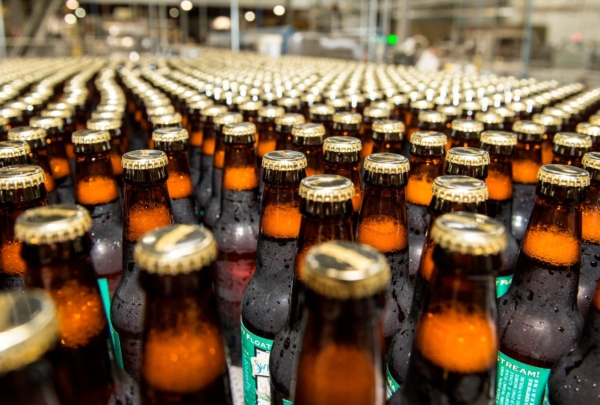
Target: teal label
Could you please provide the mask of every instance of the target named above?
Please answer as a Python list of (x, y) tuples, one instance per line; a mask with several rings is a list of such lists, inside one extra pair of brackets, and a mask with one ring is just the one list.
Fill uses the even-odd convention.
[(496, 288), (497, 296), (498, 298), (505, 294), (508, 290), (512, 282), (513, 276), (514, 275), (510, 275), (508, 276), (504, 276), (496, 277)]
[(387, 399), (390, 399), (394, 393), (400, 389), (400, 386), (395, 380), (392, 376), (389, 370), (389, 366), (386, 366), (386, 387)]
[(283, 401), (283, 405), (293, 405), (293, 402), (284, 399)]
[(244, 399), (245, 405), (271, 405), (271, 400), (269, 362), (269, 358), (272, 347), (273, 340), (265, 339), (249, 332), (241, 321), (242, 359), (243, 378), (244, 388)]
[(548, 378), (550, 373), (550, 369), (536, 367), (525, 364), (515, 360), (499, 352), (498, 357), (497, 391), (496, 400), (497, 405), (541, 405), (545, 403), (545, 391)]
[(111, 301), (109, 289), (108, 282), (106, 278), (98, 278), (98, 283), (102, 298), (109, 326), (110, 333), (116, 359), (119, 365), (123, 370), (123, 364), (121, 348), (120, 344), (120, 340), (118, 334), (114, 329), (112, 323), (110, 315)]

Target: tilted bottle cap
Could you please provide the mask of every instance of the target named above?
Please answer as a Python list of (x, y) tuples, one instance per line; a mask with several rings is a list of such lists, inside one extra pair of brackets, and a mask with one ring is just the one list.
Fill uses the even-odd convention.
[(499, 146), (513, 146), (517, 144), (518, 139), (516, 134), (510, 132), (504, 131), (483, 131), (480, 137), (480, 143), (485, 144)]
[(588, 135), (570, 132), (562, 132), (555, 135), (553, 141), (554, 145), (557, 145), (565, 147), (587, 149), (591, 148), (593, 143), (592, 138)]
[(325, 135), (326, 131), (323, 125), (314, 123), (306, 123), (302, 124), (294, 125), (292, 129), (292, 135), (300, 137), (321, 137)]
[(201, 110), (201, 115), (205, 117), (215, 117), (222, 114), (227, 112), (228, 111), (226, 106), (220, 105), (213, 105)]
[(429, 110), (427, 111), (421, 111), (418, 116), (418, 120), (422, 122), (431, 123), (445, 123), (447, 119), (446, 115), (438, 111), (435, 111)]
[(331, 116), (335, 113), (335, 109), (334, 106), (323, 104), (315, 104), (309, 108), (309, 113), (312, 115), (326, 115)]
[(270, 151), (264, 155), (262, 161), (262, 167), (266, 169), (278, 171), (292, 171), (301, 170), (307, 167), (307, 160), (304, 154), (300, 152), (287, 150)]
[(98, 130), (109, 131), (113, 130), (120, 129), (121, 125), (121, 121), (113, 119), (89, 119), (86, 124), (87, 128), (91, 130)]
[(395, 133), (404, 133), (405, 129), (404, 125), (401, 121), (389, 120), (378, 120), (373, 123), (372, 127), (372, 131), (378, 133), (386, 133), (390, 134)]
[(355, 242), (339, 241), (329, 241), (316, 246), (309, 250), (302, 264), (302, 279), (308, 288), (321, 295), (340, 300), (358, 299), (365, 298), (383, 292), (391, 280), (391, 271), (386, 257), (381, 253), (372, 247)]
[(557, 126), (562, 125), (562, 118), (559, 117), (555, 115), (543, 114), (534, 114), (532, 118), (532, 121), (538, 124), (540, 124), (546, 126)]
[(476, 113), (475, 118), (476, 120), (485, 124), (501, 124), (504, 122), (504, 118), (500, 115), (493, 112), (480, 112)]
[(45, 183), (46, 178), (45, 173), (39, 166), (26, 164), (24, 165), (16, 165), (0, 168), (0, 190), (10, 190), (23, 189), (38, 186)]
[(121, 165), (124, 169), (135, 170), (149, 170), (167, 166), (168, 162), (168, 158), (164, 151), (156, 150), (151, 150), (146, 149), (142, 150), (131, 151), (124, 154), (121, 160)]
[(479, 148), (467, 147), (456, 147), (449, 149), (446, 155), (446, 162), (456, 164), (470, 166), (484, 166), (489, 165), (490, 161), (490, 157), (489, 153), (485, 150)]
[(409, 160), (405, 157), (401, 155), (392, 153), (374, 153), (367, 156), (364, 161), (364, 168), (367, 172), (386, 174), (398, 174), (407, 173), (410, 168)]
[(410, 108), (417, 111), (422, 110), (430, 110), (434, 109), (434, 104), (431, 102), (427, 100), (423, 99), (424, 100), (419, 100), (411, 102), (410, 104)]
[(545, 128), (543, 125), (532, 122), (532, 121), (521, 120), (513, 123), (512, 131), (521, 134), (533, 135), (537, 139), (542, 140), (542, 137), (545, 132)]
[(79, 237), (83, 236), (91, 230), (92, 224), (92, 220), (88, 211), (79, 205), (59, 204), (42, 207), (33, 208), (26, 211), (17, 218), (15, 226), (15, 234), (16, 238), (27, 244), (35, 245), (59, 243), (74, 240)]
[(303, 179), (300, 184), (299, 193), (301, 197), (311, 201), (320, 202), (341, 202), (351, 200), (355, 195), (355, 190), (353, 182), (345, 177), (337, 175), (325, 174), (307, 177)]
[[(214, 101), (210, 99), (198, 99), (200, 100), (195, 100), (191, 102), (188, 106), (190, 109), (203, 111), (204, 110), (214, 105)], [(226, 111), (228, 109), (224, 106), (218, 106), (225, 108)], [(204, 115), (203, 112), (202, 115)]]
[(547, 164), (540, 167), (537, 174), (537, 177), (540, 182), (548, 183), (560, 186), (571, 187), (575, 187), (579, 188), (589, 186), (590, 182), (590, 178), (589, 173), (585, 170), (574, 166), (558, 164)]
[(186, 225), (181, 224), (162, 227), (147, 233), (137, 242), (134, 251), (134, 257), (140, 268), (149, 273), (161, 275), (172, 275), (187, 274), (211, 265), (216, 259), (218, 252), (217, 244), (212, 233), (207, 228), (196, 225)]
[(20, 140), (14, 141), (0, 141), (0, 159), (6, 159), (15, 158), (21, 156), (28, 156), (31, 150), (28, 143)]
[(346, 108), (350, 105), (349, 104), (348, 100), (344, 98), (340, 98), (330, 99), (329, 98), (325, 100), (326, 105), (335, 108)]
[(164, 106), (155, 106), (147, 108), (146, 111), (148, 116), (157, 116), (162, 115), (173, 114), (175, 113), (175, 109), (173, 105), (166, 105)]
[(161, 128), (154, 130), (152, 134), (152, 138), (154, 142), (161, 142), (166, 143), (187, 141), (189, 139), (189, 135), (186, 129), (175, 127), (168, 127), (166, 128)]
[(456, 253), (480, 256), (495, 255), (503, 252), (507, 245), (507, 233), (505, 228), (500, 222), (481, 214), (466, 212), (458, 212), (444, 214), (437, 218), (434, 222), (431, 229), (431, 237), (434, 243), (442, 248), (451, 252)]
[(53, 300), (47, 292), (41, 289), (29, 288), (24, 292), (1, 293), (0, 299), (0, 375), (20, 369), (40, 359), (57, 344), (59, 337), (59, 322), (56, 314), (56, 310)]
[(333, 122), (339, 124), (350, 124), (354, 125), (361, 124), (362, 120), (362, 116), (361, 115), (357, 113), (345, 112), (338, 112), (333, 115)]
[(73, 132), (72, 137), (72, 144), (77, 145), (81, 144), (88, 145), (97, 144), (106, 142), (110, 142), (111, 136), (109, 132), (105, 130), (87, 129)]
[(348, 136), (334, 136), (326, 139), (324, 143), (324, 149), (325, 151), (341, 153), (353, 153), (358, 152), (362, 149), (362, 145), (361, 141), (357, 138), (352, 137)]
[(44, 117), (59, 118), (63, 120), (68, 119), (72, 117), (72, 112), (71, 110), (63, 109), (57, 109), (53, 110), (48, 109), (41, 111), (41, 116)]
[(588, 152), (583, 156), (582, 161), (582, 166), (587, 169), (587, 168), (596, 169), (596, 170), (600, 169), (600, 152)]
[(243, 103), (238, 105), (239, 110), (242, 111), (259, 111), (263, 106), (263, 102), (261, 101), (247, 101)]
[(288, 126), (292, 126), (305, 123), (305, 119), (303, 115), (296, 113), (288, 113), (275, 117), (275, 124), (277, 125)]
[(498, 107), (494, 109), (493, 108), (492, 112), (506, 119), (507, 118), (514, 118), (516, 114), (513, 110), (506, 107)]
[(370, 107), (366, 107), (363, 112), (364, 116), (367, 117), (371, 118), (380, 119), (388, 118), (390, 115), (390, 110), (388, 109)]
[(182, 116), (178, 113), (177, 113), (172, 114), (158, 115), (151, 116), (151, 121), (153, 125), (172, 125), (181, 124), (182, 120)]
[(241, 113), (229, 112), (227, 112), (214, 117), (213, 122), (217, 125), (225, 125), (230, 124), (239, 123), (243, 122), (243, 117)]
[(63, 121), (61, 118), (47, 117), (32, 117), (29, 122), (31, 127), (42, 128), (47, 130), (51, 128), (63, 128)]
[(444, 106), (438, 106), (435, 110), (447, 116), (453, 117), (457, 117), (462, 115), (463, 110), (459, 107), (451, 105), (448, 105)]
[(285, 97), (277, 100), (277, 105), (284, 107), (288, 107), (299, 106), (300, 104), (300, 100), (299, 98), (291, 97)]
[(431, 131), (419, 131), (411, 134), (410, 144), (425, 147), (444, 147), (447, 143), (447, 138), (445, 134), (439, 132)]
[(484, 181), (467, 176), (457, 175), (446, 175), (444, 176), (438, 176), (434, 181), (432, 189), (432, 193), (436, 198), (447, 201), (466, 203), (476, 203), (488, 200), (488, 189)]
[(482, 122), (477, 121), (473, 120), (459, 119), (454, 119), (451, 124), (451, 128), (453, 131), (457, 131), (471, 133), (475, 133), (483, 131), (484, 127)]
[(576, 132), (579, 133), (593, 137), (597, 137), (600, 136), (600, 126), (594, 125), (590, 123), (584, 122), (580, 123), (576, 126)]
[(37, 128), (28, 126), (19, 127), (13, 128), (9, 130), (7, 135), (9, 140), (15, 140), (30, 141), (40, 139), (45, 139), (47, 135), (46, 129), (41, 128)]
[(246, 122), (242, 122), (240, 123), (236, 123), (224, 125), (222, 130), (224, 137), (224, 143), (241, 144), (247, 144), (255, 142), (256, 127), (254, 123)]
[(259, 117), (270, 118), (275, 118), (284, 114), (285, 114), (285, 112), (284, 107), (268, 105), (270, 106), (264, 106), (259, 109), (258, 112)]

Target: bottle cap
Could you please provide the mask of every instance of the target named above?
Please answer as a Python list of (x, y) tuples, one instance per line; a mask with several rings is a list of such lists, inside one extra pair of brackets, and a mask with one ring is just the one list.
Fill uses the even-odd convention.
[(390, 110), (388, 109), (376, 108), (370, 107), (366, 107), (363, 112), (363, 116), (376, 119), (381, 119), (388, 118), (390, 115)]
[(545, 128), (543, 125), (535, 123), (532, 121), (521, 120), (513, 123), (512, 131), (517, 133), (531, 135), (535, 135), (535, 138), (541, 140), (543, 135), (545, 132)]
[(124, 169), (135, 170), (149, 170), (167, 166), (168, 162), (168, 158), (164, 151), (156, 150), (150, 150), (146, 149), (142, 150), (131, 151), (124, 154), (121, 160), (121, 165)]
[(457, 131), (471, 133), (479, 132), (483, 131), (484, 127), (482, 122), (477, 121), (473, 120), (459, 119), (454, 119), (451, 124), (451, 128), (453, 131)]
[(478, 102), (474, 101), (468, 101), (461, 103), (460, 106), (463, 111), (475, 111), (473, 112), (481, 111), (482, 107)]
[(238, 105), (239, 110), (242, 111), (259, 111), (263, 106), (263, 102), (261, 101), (247, 101), (243, 103)]
[(255, 142), (256, 127), (254, 123), (248, 122), (243, 122), (239, 123), (229, 124), (223, 126), (222, 130), (224, 137), (224, 142), (231, 144), (246, 144)]
[(484, 166), (489, 165), (490, 161), (490, 157), (489, 153), (485, 150), (479, 148), (467, 147), (456, 147), (449, 149), (446, 155), (446, 162), (460, 165), (471, 166)]
[(151, 116), (151, 121), (153, 125), (172, 125), (181, 124), (182, 120), (182, 116), (178, 113), (173, 113), (175, 114), (171, 114), (159, 115)]
[(275, 123), (276, 125), (287, 126), (292, 126), (305, 123), (305, 119), (303, 115), (296, 113), (285, 113), (285, 114), (275, 117)]
[(548, 183), (560, 186), (571, 187), (577, 187), (579, 188), (588, 186), (590, 183), (590, 178), (589, 173), (585, 170), (574, 166), (558, 164), (547, 164), (540, 167), (537, 174), (537, 177), (540, 182)]
[(565, 147), (587, 149), (591, 148), (593, 143), (592, 138), (588, 135), (570, 132), (562, 132), (555, 135), (553, 141), (554, 145), (564, 146)]
[(259, 117), (270, 118), (275, 118), (284, 114), (285, 114), (285, 112), (284, 107), (268, 105), (270, 106), (264, 106), (259, 109), (258, 112)]
[(581, 134), (588, 135), (592, 137), (596, 137), (600, 136), (600, 126), (597, 126), (587, 122), (581, 122), (583, 123), (579, 123), (576, 127), (576, 132)]
[(110, 111), (94, 111), (91, 115), (91, 119), (112, 120), (116, 120), (121, 121), (123, 117), (123, 113), (122, 112)]
[(121, 121), (113, 119), (89, 119), (86, 125), (88, 129), (93, 130), (111, 131), (112, 130), (120, 129), (121, 125)]
[(46, 177), (44, 172), (41, 167), (34, 165), (27, 165), (16, 165), (0, 168), (0, 190), (10, 190), (23, 189), (38, 186), (45, 183)]
[(96, 112), (111, 112), (120, 114), (124, 114), (125, 110), (125, 105), (123, 104), (99, 104), (96, 108)]
[(146, 110), (148, 117), (157, 116), (171, 114), (175, 114), (175, 109), (173, 105), (165, 105), (163, 106), (158, 106), (148, 107)]
[(243, 122), (243, 118), (242, 114), (234, 112), (227, 112), (214, 117), (213, 122), (215, 123), (214, 124), (223, 126), (223, 125), (239, 123)]
[(446, 115), (438, 111), (434, 111), (431, 110), (427, 111), (421, 111), (418, 116), (418, 120), (421, 122), (432, 123), (444, 123), (448, 120), (447, 119)]
[(72, 142), (75, 146), (80, 144), (85, 145), (100, 144), (98, 143), (110, 142), (111, 138), (110, 133), (106, 130), (87, 129), (73, 132), (72, 137)]
[(303, 153), (295, 151), (286, 150), (270, 151), (264, 155), (262, 161), (262, 167), (266, 169), (278, 171), (292, 171), (301, 170), (307, 167), (307, 160)]
[(349, 106), (349, 102), (345, 98), (341, 98), (329, 99), (329, 98), (325, 100), (326, 105), (334, 108), (346, 108)]
[(404, 124), (400, 121), (390, 120), (385, 119), (383, 120), (378, 120), (373, 123), (372, 127), (372, 131), (378, 133), (389, 133), (387, 134), (396, 133), (404, 133), (405, 129)]
[(571, 114), (568, 112), (562, 109), (554, 107), (548, 107), (544, 108), (543, 113), (546, 115), (552, 115), (560, 118), (563, 120), (570, 118)]
[(205, 117), (215, 117), (222, 114), (227, 112), (228, 111), (226, 106), (220, 105), (212, 105), (208, 107), (201, 110), (201, 115)]
[(333, 122), (339, 124), (352, 124), (354, 125), (361, 124), (362, 120), (362, 116), (361, 115), (357, 113), (345, 112), (338, 112), (333, 115)]
[(546, 126), (557, 126), (562, 125), (562, 120), (559, 116), (546, 114), (534, 114), (532, 118), (532, 121), (538, 124)]
[(439, 112), (447, 116), (453, 117), (457, 117), (462, 115), (463, 110), (459, 107), (451, 105), (446, 105), (444, 106), (439, 106), (435, 109)]
[(306, 94), (302, 94), (300, 98), (301, 102), (306, 103), (317, 103), (321, 102), (322, 98), (321, 96), (317, 94), (308, 93)]
[(493, 112), (480, 112), (476, 113), (475, 118), (476, 120), (485, 124), (501, 124), (504, 122), (504, 118), (500, 115)]
[(28, 143), (24, 141), (18, 140), (14, 141), (0, 141), (0, 159), (8, 159), (17, 157), (22, 156), (27, 156), (31, 151)]
[(528, 111), (528, 108), (526, 104), (522, 102), (514, 102), (508, 105), (508, 109), (509, 109), (515, 113), (524, 112), (524, 111)]
[(134, 257), (140, 268), (149, 273), (163, 275), (172, 275), (187, 274), (201, 269), (210, 265), (215, 261), (218, 253), (217, 245), (213, 235), (208, 229), (197, 225), (186, 225), (180, 224), (162, 227), (147, 233), (137, 242), (134, 251)]
[(59, 204), (42, 207), (33, 208), (26, 211), (17, 218), (15, 226), (15, 234), (16, 238), (27, 244), (35, 245), (59, 243), (73, 240), (84, 235), (91, 230), (92, 224), (92, 220), (88, 211), (84, 208), (78, 205)]
[(332, 106), (324, 104), (318, 104), (311, 106), (309, 109), (309, 113), (312, 115), (327, 115), (331, 116), (335, 113), (335, 109), (334, 106)]
[(430, 110), (434, 109), (434, 104), (431, 102), (427, 100), (423, 99), (423, 100), (412, 101), (410, 104), (410, 108), (413, 110)]
[(233, 104), (239, 106), (251, 100), (250, 96), (244, 95), (238, 95), (232, 98), (234, 99), (232, 100)]
[(303, 124), (294, 125), (292, 129), (292, 135), (300, 137), (321, 137), (325, 135), (326, 131), (323, 125), (319, 124), (311, 123), (305, 123)]
[(59, 324), (54, 303), (48, 293), (40, 289), (28, 289), (24, 292), (1, 293), (0, 295), (0, 346), (0, 375), (16, 370), (33, 363), (39, 359), (56, 345), (59, 338)]
[(277, 106), (288, 107), (300, 106), (300, 100), (299, 98), (291, 97), (285, 97), (277, 100)]
[(367, 156), (364, 161), (364, 169), (369, 172), (385, 174), (396, 174), (407, 173), (410, 168), (409, 160), (405, 157), (401, 155), (392, 153), (374, 153)]
[(513, 146), (517, 144), (518, 139), (516, 134), (510, 132), (504, 131), (483, 131), (480, 137), (481, 144), (485, 144), (499, 146)]
[(600, 152), (588, 152), (583, 156), (582, 160), (582, 164), (583, 168), (600, 169)]
[(42, 128), (46, 130), (53, 128), (63, 128), (63, 121), (61, 118), (45, 117), (32, 117), (29, 122), (31, 127), (38, 128)]
[(41, 112), (41, 116), (44, 117), (59, 118), (63, 120), (68, 119), (72, 117), (72, 112), (71, 110), (63, 109), (53, 109), (55, 110), (46, 109)]
[(301, 197), (311, 201), (322, 202), (341, 202), (352, 199), (355, 195), (355, 189), (352, 181), (345, 177), (337, 175), (325, 174), (307, 177), (303, 179), (300, 184), (299, 193)]
[(455, 175), (445, 175), (436, 177), (433, 184), (432, 192), (435, 197), (442, 200), (465, 203), (476, 203), (488, 200), (488, 189), (484, 181), (467, 176)]
[(348, 136), (334, 136), (326, 139), (324, 143), (324, 151), (343, 153), (348, 153), (359, 152), (362, 148), (362, 144), (360, 140), (356, 138)]
[(435, 220), (431, 229), (431, 237), (435, 244), (446, 250), (455, 253), (466, 254), (480, 256), (494, 255), (503, 252), (507, 245), (507, 235), (505, 227), (499, 222), (484, 215), (475, 213), (465, 212), (445, 213)]
[(22, 111), (14, 108), (9, 107), (5, 107), (5, 108), (0, 109), (0, 115), (1, 117), (9, 119), (14, 118), (18, 118), (22, 116)]
[(46, 130), (42, 128), (37, 128), (26, 126), (20, 127), (13, 128), (9, 130), (7, 135), (9, 140), (15, 140), (30, 141), (40, 139), (45, 139), (47, 135)]
[[(209, 99), (198, 99), (200, 100), (195, 100), (188, 105), (190, 109), (203, 111), (208, 108), (214, 105), (214, 101)], [(226, 110), (228, 109), (224, 106), (219, 106), (217, 107), (222, 107)], [(206, 115), (202, 113), (202, 115), (206, 116)]]
[(444, 147), (447, 143), (447, 138), (445, 134), (439, 132), (431, 131), (419, 131), (411, 134), (410, 144), (425, 147)]
[(383, 254), (369, 246), (354, 242), (340, 241), (329, 241), (316, 246), (309, 250), (301, 266), (302, 266), (302, 279), (308, 288), (324, 296), (341, 300), (365, 298), (384, 291), (391, 278), (391, 272), (387, 260)]
[(162, 142), (166, 143), (186, 141), (190, 138), (186, 129), (175, 127), (167, 127), (165, 128), (161, 128), (154, 130), (152, 134), (152, 138), (154, 142)]

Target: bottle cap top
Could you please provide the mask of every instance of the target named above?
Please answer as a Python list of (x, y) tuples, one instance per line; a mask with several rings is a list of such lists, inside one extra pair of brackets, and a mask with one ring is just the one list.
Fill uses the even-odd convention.
[(316, 246), (309, 250), (302, 265), (302, 279), (308, 288), (322, 295), (332, 298), (342, 300), (365, 298), (384, 291), (391, 278), (391, 272), (387, 260), (383, 254), (369, 246), (354, 242), (340, 241), (329, 241)]
[(115, 120), (121, 121), (123, 116), (123, 112), (111, 111), (94, 111), (91, 115), (91, 119)]
[(303, 124), (294, 125), (292, 129), (292, 135), (300, 137), (321, 137), (325, 135), (326, 131), (323, 125), (319, 124), (311, 123), (305, 123)]
[(477, 121), (473, 120), (460, 119), (456, 119), (451, 122), (451, 127), (453, 131), (457, 131), (470, 133), (479, 132), (483, 131), (484, 127), (482, 122)]
[(512, 131), (523, 134), (534, 135), (539, 135), (541, 140), (541, 136), (545, 133), (545, 128), (543, 125), (535, 123), (532, 121), (521, 120), (513, 123)]
[(433, 184), (432, 192), (435, 197), (442, 200), (465, 203), (476, 203), (488, 200), (488, 189), (484, 181), (467, 176), (455, 175), (445, 175), (436, 177)]
[(388, 98), (387, 100), (396, 106), (402, 105), (406, 105), (408, 102), (408, 97), (404, 94), (398, 94)]
[(540, 167), (537, 174), (537, 177), (540, 182), (548, 183), (560, 186), (571, 187), (577, 187), (579, 188), (588, 186), (590, 183), (590, 178), (589, 173), (585, 170), (574, 166), (558, 164), (547, 164)]
[(239, 106), (251, 100), (250, 96), (246, 95), (238, 95), (234, 97), (232, 101), (234, 105), (238, 105)]
[(504, 131), (484, 131), (480, 137), (480, 141), (482, 144), (486, 144), (498, 146), (513, 146), (517, 144), (518, 139), (516, 134), (510, 132)]
[(16, 165), (0, 168), (0, 190), (10, 190), (23, 189), (38, 186), (45, 183), (46, 177), (44, 172), (41, 167), (34, 165), (30, 165)]
[(122, 114), (125, 112), (125, 105), (123, 104), (99, 104), (96, 108), (96, 112), (112, 112)]
[(217, 245), (213, 235), (208, 229), (195, 225), (186, 225), (180, 224), (161, 227), (144, 235), (135, 246), (134, 257), (140, 268), (149, 273), (164, 275), (173, 275), (186, 274), (202, 269), (215, 261), (218, 253)]
[(538, 124), (546, 126), (557, 126), (562, 125), (562, 118), (556, 115), (542, 114), (534, 114), (532, 118), (532, 121)]
[(168, 162), (168, 158), (164, 151), (156, 150), (146, 150), (141, 150), (131, 151), (124, 154), (121, 161), (121, 165), (124, 169), (135, 170), (149, 170), (167, 166)]
[(13, 158), (21, 156), (25, 156), (29, 154), (31, 150), (28, 143), (20, 140), (14, 141), (0, 141), (0, 159), (6, 159)]
[(428, 100), (422, 99), (423, 100), (412, 101), (410, 104), (410, 108), (413, 110), (431, 110), (434, 108), (434, 104)]
[(186, 141), (190, 138), (186, 129), (175, 127), (167, 127), (165, 128), (161, 128), (154, 130), (152, 134), (152, 138), (154, 142), (162, 142), (166, 143)]
[(261, 101), (247, 101), (238, 105), (239, 110), (242, 111), (259, 111), (263, 106), (263, 102)]
[(489, 165), (490, 161), (490, 157), (489, 153), (485, 150), (479, 148), (467, 147), (456, 147), (449, 149), (446, 155), (446, 162), (460, 165), (473, 166), (484, 166)]
[(93, 130), (98, 130), (109, 131), (119, 129), (121, 126), (121, 121), (114, 119), (89, 119), (86, 125), (88, 129)]
[(390, 110), (381, 108), (366, 107), (363, 112), (364, 116), (366, 117), (380, 119), (388, 118), (390, 115)]
[(514, 118), (516, 114), (513, 110), (506, 107), (499, 107), (492, 110), (495, 114), (499, 115), (504, 118)]
[(19, 127), (13, 128), (9, 130), (7, 135), (9, 140), (15, 140), (30, 141), (40, 139), (45, 139), (47, 135), (46, 130), (42, 128), (38, 128), (27, 126)]
[(316, 103), (321, 102), (322, 98), (321, 96), (317, 94), (307, 93), (301, 95), (300, 100), (305, 103)]
[(335, 136), (327, 138), (324, 142), (324, 151), (343, 153), (351, 153), (358, 152), (362, 150), (362, 145), (361, 141), (357, 138), (352, 137), (348, 136)]
[(307, 160), (303, 153), (289, 150), (270, 151), (264, 155), (262, 161), (262, 167), (266, 169), (278, 171), (292, 171), (301, 170), (307, 167)]
[(576, 132), (579, 133), (593, 137), (595, 137), (600, 136), (600, 126), (594, 125), (590, 123), (585, 122), (583, 123), (579, 123), (576, 127)]
[(329, 99), (329, 98), (325, 100), (326, 105), (335, 108), (346, 108), (349, 106), (349, 102), (345, 98), (341, 98)]
[(182, 116), (178, 113), (177, 113), (172, 114), (158, 115), (151, 116), (151, 121), (153, 125), (172, 125), (181, 124), (182, 120)]
[(582, 165), (584, 168), (599, 169), (600, 169), (600, 152), (588, 152), (583, 156), (582, 161)]
[(275, 124), (279, 125), (288, 126), (292, 126), (305, 123), (305, 119), (303, 115), (296, 113), (288, 113), (275, 117)]
[(435, 109), (439, 112), (447, 116), (456, 117), (461, 116), (463, 112), (461, 108), (456, 106), (450, 105), (445, 105), (443, 106), (439, 106)]
[(355, 124), (353, 125), (361, 124), (362, 120), (362, 116), (361, 115), (357, 113), (345, 112), (338, 112), (333, 115), (333, 122), (339, 124)]
[(473, 101), (468, 101), (461, 103), (460, 106), (463, 111), (481, 111), (482, 107), (479, 102)]
[(521, 102), (514, 102), (510, 104), (509, 103), (508, 108), (511, 110), (516, 113), (526, 111), (528, 110), (528, 106), (525, 103)]
[(444, 147), (447, 143), (447, 138), (445, 134), (439, 132), (431, 131), (419, 131), (411, 134), (410, 144), (425, 147)]
[(92, 224), (92, 220), (88, 211), (84, 208), (78, 205), (59, 204), (29, 209), (17, 218), (15, 226), (15, 234), (16, 238), (27, 244), (35, 245), (59, 243), (73, 240), (84, 235), (91, 230)]
[(419, 121), (429, 123), (445, 123), (447, 119), (446, 115), (438, 111), (435, 111), (429, 110), (427, 111), (423, 111), (419, 113), (418, 118)]
[(325, 174), (307, 177), (303, 179), (300, 184), (299, 193), (301, 197), (311, 201), (322, 202), (341, 202), (352, 199), (355, 194), (355, 189), (352, 181), (345, 177), (337, 175)]
[(228, 111), (226, 106), (220, 105), (211, 105), (201, 110), (201, 115), (205, 117), (215, 117), (222, 114), (227, 112)]
[(285, 97), (277, 100), (277, 105), (284, 107), (288, 107), (299, 106), (300, 104), (300, 100), (299, 98), (291, 97)]
[(0, 110), (0, 116), (1, 116), (8, 119), (13, 118), (17, 118), (22, 116), (22, 111), (18, 109), (14, 108), (6, 107), (1, 109)]
[(256, 127), (254, 123), (248, 122), (243, 122), (239, 123), (228, 124), (223, 127), (223, 133), (224, 135), (233, 137), (246, 136), (250, 135), (254, 136), (256, 132)]
[[(210, 99), (199, 99), (191, 102), (188, 106), (190, 109), (203, 111), (202, 112), (202, 115), (207, 116), (203, 112), (206, 109), (214, 105), (214, 101)], [(226, 110), (228, 109), (224, 106), (219, 106), (217, 107), (222, 107)]]
[(387, 134), (396, 133), (404, 133), (405, 129), (404, 125), (401, 121), (389, 120), (386, 119), (382, 120), (378, 120), (373, 123), (372, 128), (373, 132), (382, 133), (389, 133)]
[(505, 227), (499, 222), (484, 215), (467, 212), (457, 212), (444, 214), (435, 220), (431, 229), (431, 237), (435, 244), (446, 250), (456, 253), (483, 256), (498, 254), (504, 251), (507, 245), (507, 235)]
[(501, 124), (504, 122), (504, 118), (500, 115), (493, 112), (480, 112), (476, 113), (475, 118), (476, 120), (485, 124)]
[(157, 116), (170, 114), (174, 114), (175, 110), (173, 105), (167, 105), (163, 106), (156, 106), (150, 107), (146, 109), (147, 115), (151, 117), (153, 116)]
[(554, 145), (564, 146), (565, 147), (587, 149), (591, 148), (593, 143), (592, 138), (588, 135), (570, 132), (562, 132), (555, 135), (553, 141)]
[(322, 104), (318, 104), (311, 106), (309, 109), (309, 113), (313, 115), (333, 115), (335, 112), (335, 107), (330, 105)]
[(270, 106), (265, 106), (261, 107), (258, 111), (258, 115), (261, 117), (268, 118), (275, 118), (284, 114), (285, 114), (285, 112), (284, 107), (268, 105)]
[(80, 144), (89, 145), (102, 143), (106, 142), (110, 142), (111, 138), (110, 133), (106, 130), (87, 129), (73, 132), (72, 137), (72, 143), (76, 145)]
[(72, 112), (71, 110), (63, 109), (57, 109), (49, 110), (51, 109), (46, 109), (41, 112), (41, 117), (59, 118), (63, 120), (68, 119), (72, 117)]
[(38, 128), (42, 128), (47, 130), (51, 128), (63, 128), (63, 121), (61, 118), (49, 117), (32, 117), (29, 122), (31, 127)]
[(243, 118), (242, 114), (233, 112), (227, 112), (214, 117), (213, 122), (218, 125), (223, 125), (239, 123), (243, 122)]
[(396, 174), (407, 173), (410, 168), (409, 160), (405, 157), (401, 155), (392, 153), (374, 153), (367, 156), (364, 161), (364, 169), (369, 172), (385, 174)]

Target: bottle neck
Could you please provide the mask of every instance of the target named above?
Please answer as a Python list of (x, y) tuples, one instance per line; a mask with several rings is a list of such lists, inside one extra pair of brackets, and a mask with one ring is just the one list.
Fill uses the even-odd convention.
[[(173, 223), (173, 215), (170, 202), (170, 198), (166, 184), (166, 176), (160, 176), (161, 178), (152, 182), (135, 182), (125, 178), (124, 207), (124, 224), (123, 229), (125, 242), (134, 243), (146, 233), (159, 227), (169, 225)], [(157, 171), (158, 169), (139, 171), (140, 172), (148, 172)], [(126, 175), (130, 170), (126, 170)], [(159, 177), (157, 173), (154, 177)]]
[(571, 165), (581, 167), (581, 160), (585, 154), (589, 150), (585, 148), (580, 148), (568, 147), (555, 144), (553, 148), (554, 157), (553, 162), (554, 163)]
[(223, 181), (222, 185), (224, 190), (234, 191), (248, 191), (257, 190), (258, 186), (258, 179), (255, 152), (252, 144), (233, 144), (225, 143), (225, 163)]
[(264, 174), (264, 186), (260, 221), (259, 238), (264, 237), (283, 241), (290, 240), (296, 240), (300, 231), (301, 218), (300, 207), (300, 203), (301, 199), (298, 192), (300, 181), (304, 178), (304, 174), (302, 170), (296, 171), (280, 171), (265, 169)]
[(515, 145), (512, 160), (513, 181), (516, 183), (525, 184), (537, 184), (537, 172), (542, 164), (542, 141), (520, 141)]
[(187, 147), (183, 147), (176, 150), (165, 151), (168, 158), (167, 170), (168, 174), (167, 182), (167, 186), (171, 199), (179, 199), (191, 196), (193, 192), (193, 186), (191, 178), (191, 174), (188, 156)]
[(501, 154), (494, 154), (490, 156), (490, 163), (488, 166), (488, 175), (485, 181), (488, 188), (490, 200), (499, 201), (511, 200), (513, 193), (512, 166), (510, 156)]
[(410, 170), (408, 176), (408, 183), (406, 189), (406, 196), (407, 202), (418, 205), (428, 206), (433, 198), (432, 190), (432, 186), (435, 179), (443, 174), (443, 164), (444, 162), (443, 155), (423, 156), (412, 154), (410, 160)]
[(109, 150), (91, 153), (85, 153), (77, 152), (76, 157), (75, 198), (77, 203), (87, 206), (106, 204), (116, 200), (119, 196), (118, 191), (118, 187), (113, 175)]
[(472, 177), (481, 180), (485, 180), (488, 175), (488, 165), (483, 165), (479, 166), (459, 164), (450, 162), (447, 162), (446, 171), (446, 175), (462, 175)]
[(590, 184), (586, 189), (586, 196), (584, 201), (582, 204), (582, 237), (584, 241), (589, 243), (600, 244), (600, 229), (596, 226), (599, 222), (600, 218), (600, 170), (591, 170), (590, 175), (592, 180)]
[(28, 156), (26, 155), (20, 155), (22, 156), (11, 157), (0, 159), (0, 168), (13, 165), (17, 165), (28, 164)]

